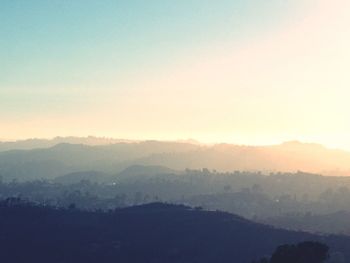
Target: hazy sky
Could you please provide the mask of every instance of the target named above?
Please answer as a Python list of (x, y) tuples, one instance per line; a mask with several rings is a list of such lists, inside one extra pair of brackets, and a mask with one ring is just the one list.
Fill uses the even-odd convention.
[(193, 138), (210, 142), (222, 141), (251, 144), (268, 144), (293, 139), (318, 142), (350, 150), (350, 0), (172, 0), (56, 0), (1, 0), (0, 5), (0, 138), (7, 139), (77, 135), (90, 135), (145, 139), (168, 139)]

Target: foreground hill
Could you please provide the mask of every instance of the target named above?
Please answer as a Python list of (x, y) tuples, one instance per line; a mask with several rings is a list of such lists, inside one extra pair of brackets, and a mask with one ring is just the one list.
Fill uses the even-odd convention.
[(120, 209), (108, 213), (100, 212), (84, 212), (73, 209), (65, 210), (27, 205), (14, 200), (0, 203), (0, 230), (1, 262), (52, 262), (126, 262), (130, 263), (139, 262), (190, 262), (207, 263), (212, 262), (229, 263), (245, 263), (265, 255), (270, 255), (279, 244), (294, 243), (306, 240), (312, 240), (324, 242), (331, 247), (331, 253), (342, 254), (346, 258), (350, 258), (350, 238), (333, 236), (320, 236), (297, 232), (275, 229), (267, 226), (254, 223), (228, 213), (203, 211), (182, 206), (178, 206), (156, 203), (128, 208)]
[[(328, 149), (320, 145), (295, 142), (290, 142), (274, 146), (243, 146), (227, 144), (209, 145), (202, 145), (183, 142), (167, 142), (151, 141), (120, 143), (111, 143), (107, 140), (98, 145), (90, 143), (77, 144), (61, 143), (49, 148), (26, 150), (16, 150), (0, 152), (0, 174), (6, 179), (14, 179), (25, 180), (43, 178), (53, 178), (57, 176), (84, 171), (98, 171), (106, 173), (115, 174), (130, 166), (136, 165), (151, 166), (164, 166), (173, 170), (196, 169), (207, 168), (211, 170), (226, 171), (240, 170), (270, 172), (274, 171), (289, 172), (303, 171), (328, 175), (350, 175), (350, 153), (344, 151)], [(72, 138), (73, 142), (80, 140)]]

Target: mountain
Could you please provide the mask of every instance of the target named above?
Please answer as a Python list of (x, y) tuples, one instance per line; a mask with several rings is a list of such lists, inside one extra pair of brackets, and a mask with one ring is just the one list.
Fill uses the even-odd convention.
[(137, 164), (136, 160), (156, 153), (173, 152), (186, 152), (198, 148), (195, 145), (189, 144), (169, 142), (146, 141), (137, 143), (121, 143), (106, 145), (91, 146), (89, 145), (61, 143), (49, 148), (36, 149), (30, 150), (15, 150), (0, 152), (0, 175), (7, 180), (15, 179), (22, 180), (29, 180), (45, 178), (50, 179), (70, 173), (92, 170), (115, 174), (132, 165)]
[(93, 146), (100, 145), (105, 145), (118, 143), (122, 143), (137, 142), (131, 140), (117, 139), (101, 137), (87, 136), (89, 137), (76, 137), (70, 136), (72, 137), (56, 137), (52, 139), (34, 139), (36, 138), (31, 139), (12, 141), (6, 142), (8, 141), (0, 141), (0, 151), (19, 150), (27, 150), (41, 148), (47, 148), (52, 147), (58, 144), (64, 143), (73, 144), (81, 144)]
[(350, 258), (350, 238), (342, 236), (321, 236), (278, 229), (251, 222), (240, 217), (228, 213), (205, 211), (198, 209), (194, 209), (180, 205), (170, 205), (159, 203), (155, 203), (116, 210), (108, 212), (91, 212), (75, 210), (73, 205), (69, 210), (24, 204), (15, 199), (0, 202), (0, 225), (0, 245), (2, 249), (1, 259), (3, 263), (12, 262), (49, 262), (53, 263), (60, 262), (92, 262), (126, 262), (131, 263), (156, 262), (233, 263), (249, 263), (254, 259), (271, 254), (278, 245), (289, 243), (295, 243), (308, 240), (318, 241), (327, 244), (331, 249), (331, 254), (341, 254), (346, 258)]
[(207, 168), (211, 170), (226, 171), (242, 170), (251, 171), (261, 171), (265, 173), (281, 171), (282, 172), (295, 172), (299, 170), (307, 172), (328, 175), (350, 175), (350, 153), (345, 151), (329, 149), (317, 144), (308, 144), (297, 142), (290, 142), (273, 146), (244, 146), (229, 144), (203, 145), (175, 142), (143, 141), (139, 142), (118, 143), (99, 145), (75, 144), (61, 143), (49, 148), (26, 150), (16, 150), (0, 152), (0, 174), (7, 179), (15, 178), (19, 179), (52, 178), (69, 173), (92, 170), (115, 174), (130, 166), (136, 165), (151, 166), (163, 166), (173, 170), (198, 169)]
[(195, 151), (183, 153), (167, 153), (153, 154), (137, 161), (145, 165), (163, 165), (173, 169), (180, 170), (186, 168), (199, 169), (204, 167), (221, 171), (245, 170), (247, 171), (280, 172), (295, 172), (299, 170), (311, 173), (317, 173), (327, 175), (350, 175), (350, 153), (345, 151), (325, 148), (321, 145), (315, 144), (303, 143), (294, 141), (272, 146), (245, 146), (229, 144), (219, 144), (211, 146), (202, 147), (198, 147)]

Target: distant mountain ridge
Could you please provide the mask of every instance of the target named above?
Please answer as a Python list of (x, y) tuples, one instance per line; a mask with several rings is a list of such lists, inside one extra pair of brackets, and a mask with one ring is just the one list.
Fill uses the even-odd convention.
[[(345, 151), (329, 149), (321, 145), (297, 142), (289, 142), (278, 145), (268, 146), (247, 146), (228, 144), (205, 145), (183, 142), (149, 141), (134, 142), (94, 138), (81, 138), (69, 137), (68, 141), (80, 142), (74, 144), (65, 142), (49, 147), (40, 147), (35, 149), (3, 151), (0, 150), (0, 174), (6, 178), (32, 178), (52, 178), (65, 174), (86, 171), (99, 171), (105, 173), (116, 174), (130, 166), (137, 165), (166, 167), (172, 170), (199, 169), (205, 168), (221, 171), (232, 171), (237, 170), (271, 172), (295, 172), (299, 170), (311, 173), (340, 176), (341, 175), (350, 175), (350, 153)], [(62, 138), (57, 138), (49, 144), (66, 140)], [(0, 144), (0, 149), (4, 149), (4, 143)], [(43, 146), (42, 142), (36, 144)]]
[(85, 137), (78, 137), (70, 136), (68, 137), (56, 137), (52, 139), (43, 139), (35, 138), (22, 140), (12, 141), (0, 141), (0, 151), (17, 150), (29, 150), (39, 148), (47, 148), (52, 147), (58, 144), (64, 143), (73, 144), (81, 144), (93, 146), (100, 145), (105, 145), (117, 143), (122, 143), (137, 142), (136, 140), (116, 139), (112, 138), (100, 137), (91, 136)]
[[(137, 143), (142, 142), (142, 140), (120, 139), (104, 137), (89, 136), (85, 137), (78, 137), (74, 136), (62, 137), (59, 136), (51, 139), (32, 138), (21, 140), (9, 141), (0, 139), (0, 152), (4, 151), (15, 150), (29, 150), (41, 148), (49, 148), (59, 144), (79, 144), (93, 146), (106, 145), (122, 143)], [(193, 139), (186, 139), (184, 140), (178, 140), (172, 142), (199, 145), (203, 144), (198, 141)], [(146, 141), (153, 141), (151, 140), (143, 140)], [(173, 141), (163, 141), (166, 142), (171, 142)]]

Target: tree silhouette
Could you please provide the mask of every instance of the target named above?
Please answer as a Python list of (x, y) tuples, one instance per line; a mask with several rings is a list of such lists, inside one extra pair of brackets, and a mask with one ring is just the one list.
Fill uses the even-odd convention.
[(306, 241), (308, 242), (303, 242), (296, 245), (282, 245), (277, 248), (269, 261), (265, 258), (260, 259), (258, 262), (254, 261), (252, 262), (261, 263), (322, 263), (330, 257), (328, 253), (329, 249), (327, 245), (318, 242)]
[(303, 242), (296, 245), (285, 245), (278, 247), (274, 254), (273, 254), (269, 263), (321, 263), (325, 261), (328, 257), (328, 253), (329, 247), (324, 244), (317, 242), (313, 242), (309, 241), (307, 242)]

